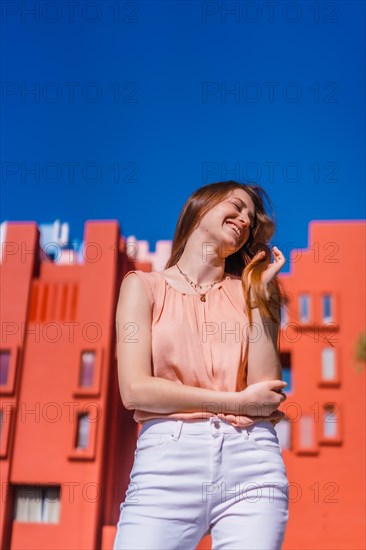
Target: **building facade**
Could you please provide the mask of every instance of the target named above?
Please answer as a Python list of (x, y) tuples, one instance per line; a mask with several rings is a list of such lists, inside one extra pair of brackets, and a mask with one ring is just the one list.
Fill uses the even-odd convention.
[[(121, 237), (117, 221), (91, 221), (86, 223), (83, 243), (77, 252), (62, 247), (51, 255), (36, 224), (9, 222), (2, 229), (1, 280), (0, 473), (2, 497), (0, 515), (0, 547), (5, 549), (112, 549), (120, 503), (127, 488), (139, 426), (132, 419), (133, 411), (124, 410), (119, 394), (117, 372), (115, 312), (119, 290), (124, 275), (129, 269), (162, 270), (169, 255), (168, 241), (162, 241), (155, 254), (150, 252), (145, 241), (138, 252), (138, 240)], [(365, 495), (365, 410), (364, 399), (365, 377), (365, 223), (356, 221), (310, 222), (308, 249), (290, 251), (291, 272), (279, 275), (290, 302), (281, 311), (280, 354), (288, 399), (279, 407), (287, 416), (276, 426), (290, 483), (289, 521), (283, 549), (362, 549), (366, 547), (364, 531)], [(208, 535), (200, 543), (199, 549), (211, 548)]]

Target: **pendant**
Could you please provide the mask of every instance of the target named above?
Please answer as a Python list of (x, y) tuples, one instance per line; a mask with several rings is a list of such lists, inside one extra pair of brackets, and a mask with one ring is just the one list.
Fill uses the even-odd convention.
[(199, 299), (203, 302), (206, 302), (206, 299), (204, 294), (200, 296), (202, 297)]

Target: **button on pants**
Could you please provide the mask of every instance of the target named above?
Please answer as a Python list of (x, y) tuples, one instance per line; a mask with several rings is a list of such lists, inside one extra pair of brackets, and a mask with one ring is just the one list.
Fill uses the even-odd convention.
[(120, 515), (113, 550), (195, 550), (202, 537), (211, 533), (212, 550), (280, 550), (288, 519), (288, 479), (276, 430), (270, 422), (261, 421), (247, 428), (239, 428), (215, 416), (204, 420), (152, 419), (144, 422), (137, 441), (135, 457), (125, 498), (120, 507)]

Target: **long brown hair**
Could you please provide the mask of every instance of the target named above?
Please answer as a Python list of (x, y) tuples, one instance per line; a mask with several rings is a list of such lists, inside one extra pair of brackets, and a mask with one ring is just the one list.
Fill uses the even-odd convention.
[[(261, 279), (261, 275), (271, 261), (271, 251), (267, 244), (275, 233), (275, 217), (270, 199), (265, 191), (261, 186), (241, 183), (233, 180), (211, 183), (199, 188), (190, 195), (180, 213), (174, 234), (171, 255), (164, 269), (174, 266), (178, 262), (183, 252), (188, 239), (203, 217), (208, 211), (223, 200), (236, 189), (241, 189), (250, 195), (255, 207), (255, 216), (248, 240), (239, 250), (225, 259), (225, 272), (241, 277), (250, 326), (252, 326), (252, 316), (250, 306), (250, 285), (262, 316), (268, 317), (276, 323), (280, 323), (280, 312), (281, 306), (287, 304), (289, 299), (276, 275), (272, 280), (269, 289), (270, 295), (269, 300), (266, 298)], [(265, 256), (260, 259), (254, 257), (260, 251), (265, 251)], [(271, 216), (266, 212), (265, 205), (266, 199), (271, 211)]]

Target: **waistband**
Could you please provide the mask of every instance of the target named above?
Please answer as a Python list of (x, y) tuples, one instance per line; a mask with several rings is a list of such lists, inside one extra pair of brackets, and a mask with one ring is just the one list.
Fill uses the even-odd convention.
[(259, 421), (246, 428), (236, 426), (216, 416), (213, 416), (207, 419), (197, 420), (167, 419), (151, 419), (144, 422), (140, 431), (140, 435), (147, 431), (152, 434), (163, 434), (170, 433), (174, 439), (178, 439), (181, 433), (190, 435), (210, 433), (241, 433), (243, 432), (248, 433), (256, 427), (266, 428), (272, 431), (276, 429), (269, 421)]

